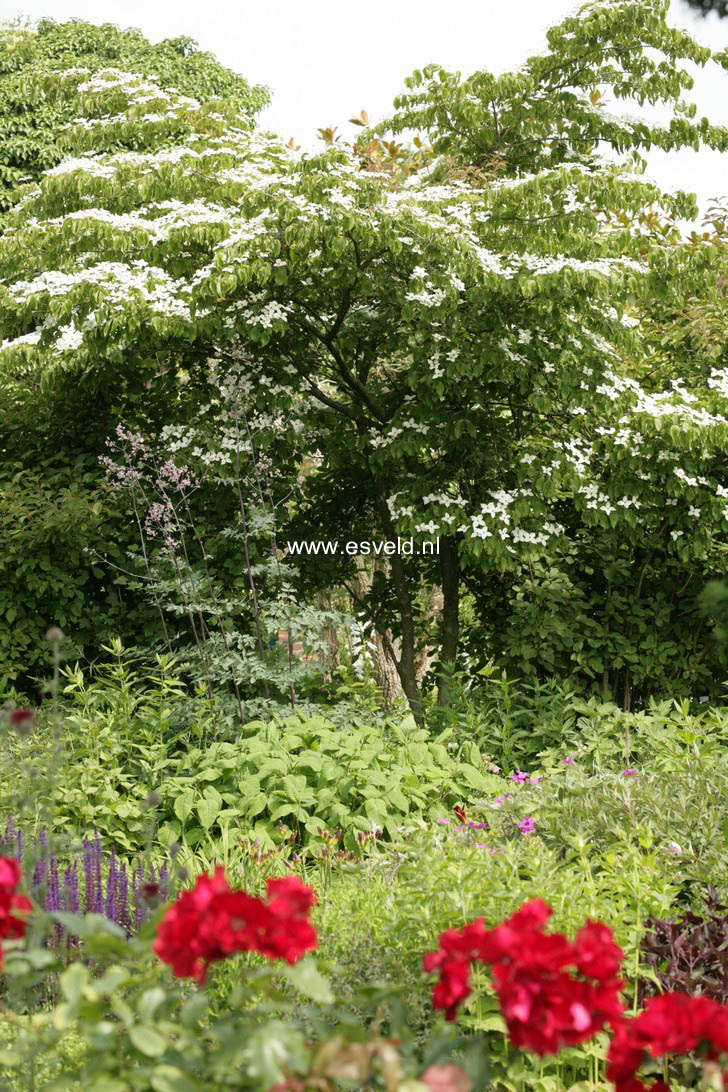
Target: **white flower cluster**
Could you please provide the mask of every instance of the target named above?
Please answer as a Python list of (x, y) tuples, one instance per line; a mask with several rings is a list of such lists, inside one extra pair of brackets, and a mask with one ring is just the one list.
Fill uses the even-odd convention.
[(423, 435), (427, 435), (429, 430), (428, 426), (422, 422), (418, 422), (412, 417), (402, 420), (401, 425), (391, 426), (385, 434), (378, 436), (372, 436), (370, 439), (371, 446), (377, 449), (387, 446), (400, 436), (408, 432), (415, 432)]
[(694, 476), (688, 475), (686, 471), (679, 467), (674, 467), (674, 475), (685, 484), (692, 487), (696, 487), (700, 485), (705, 486), (710, 486), (709, 480), (704, 477), (699, 475)]
[(128, 303), (129, 293), (138, 294), (153, 312), (168, 316), (175, 316), (191, 321), (188, 305), (180, 298), (184, 286), (161, 269), (150, 265), (143, 261), (133, 261), (129, 265), (119, 262), (104, 262), (72, 272), (54, 270), (43, 272), (30, 281), (18, 281), (7, 286), (6, 291), (10, 298), (20, 303), (25, 303), (35, 296), (47, 293), (51, 297), (65, 295), (80, 285), (90, 285), (104, 288), (104, 304), (121, 305)]
[(724, 397), (728, 399), (728, 369), (712, 369), (711, 374), (707, 381), (709, 387), (715, 390)]
[(439, 306), (446, 297), (446, 293), (443, 289), (437, 288), (429, 291), (423, 289), (418, 292), (410, 292), (405, 295), (406, 301), (419, 302), (426, 306), (431, 307)]
[(578, 493), (586, 497), (586, 509), (599, 510), (608, 515), (617, 510), (606, 494), (602, 493), (597, 484), (592, 482), (579, 487)]

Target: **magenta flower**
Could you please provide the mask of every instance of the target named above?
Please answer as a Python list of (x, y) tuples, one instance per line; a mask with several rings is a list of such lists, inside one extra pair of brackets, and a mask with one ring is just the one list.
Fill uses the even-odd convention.
[(529, 776), (527, 773), (518, 769), (514, 774), (510, 775), (511, 779), (521, 784), (528, 780)]
[(450, 820), (452, 819), (444, 817), (446, 818), (439, 818), (435, 821), (439, 824), (448, 824), (452, 821)]
[(525, 835), (532, 833), (535, 829), (535, 823), (533, 819), (529, 817), (525, 817), (520, 821), (518, 825), (522, 833)]
[(622, 771), (620, 777), (638, 776), (638, 771), (635, 769), (629, 768)]
[(573, 757), (572, 756), (568, 756), (563, 759), (561, 764), (569, 765), (573, 765), (575, 761)]

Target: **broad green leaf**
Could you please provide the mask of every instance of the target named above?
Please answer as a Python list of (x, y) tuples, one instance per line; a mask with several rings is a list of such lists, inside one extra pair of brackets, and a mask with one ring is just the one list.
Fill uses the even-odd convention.
[(293, 964), (284, 966), (284, 972), (286, 977), (300, 993), (314, 1001), (323, 1004), (334, 1004), (335, 998), (330, 983), (319, 971), (313, 958), (308, 955)]
[(138, 1024), (131, 1027), (128, 1032), (130, 1040), (136, 1049), (146, 1056), (151, 1057), (157, 1057), (163, 1054), (169, 1045), (166, 1039), (154, 1028), (148, 1025)]

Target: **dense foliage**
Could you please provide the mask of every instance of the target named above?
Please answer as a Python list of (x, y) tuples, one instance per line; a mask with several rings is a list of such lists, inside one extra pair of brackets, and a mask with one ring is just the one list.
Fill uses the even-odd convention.
[[(681, 62), (726, 63), (665, 24), (667, 4), (627, 0), (589, 7), (549, 32), (549, 53), (500, 78), (479, 72), (465, 81), (433, 66), (412, 76), (386, 129), (424, 128), (428, 144), (386, 157), (372, 130), (350, 149), (335, 142), (320, 155), (304, 156), (252, 128), (235, 99), (196, 99), (147, 76), (110, 68), (94, 77), (71, 69), (31, 75), (40, 95), (51, 85), (71, 106), (75, 121), (60, 137), (68, 157), (16, 195), (2, 239), (3, 376), (11, 398), (25, 401), (36, 383), (94, 389), (96, 436), (125, 408), (150, 431), (168, 422), (165, 438), (177, 467), (202, 451), (208, 467), (302, 449), (318, 453), (306, 474), (285, 478), (296, 506), (275, 510), (297, 539), (346, 529), (380, 539), (439, 537), (439, 554), (393, 555), (356, 606), (380, 633), (417, 720), (423, 717), (417, 650), (429, 643), (440, 666), (440, 704), (448, 704), (450, 671), (458, 659), (461, 590), (471, 589), (477, 613), (500, 612), (487, 579), (536, 566), (532, 597), (541, 597), (545, 571), (568, 589), (569, 567), (596, 578), (562, 610), (541, 635), (541, 645), (596, 612), (593, 641), (577, 657), (577, 678), (630, 702), (681, 675), (678, 650), (692, 638), (694, 660), (683, 685), (699, 690), (711, 655), (683, 602), (718, 563), (725, 526), (721, 454), (724, 446), (724, 373), (714, 356), (685, 374), (667, 349), (651, 349), (653, 303), (679, 314), (692, 285), (712, 274), (723, 248), (711, 239), (682, 245), (669, 230), (670, 221), (695, 209), (688, 195), (664, 195), (639, 175), (639, 150), (649, 145), (726, 147), (727, 133), (695, 115), (683, 93), (692, 83)], [(670, 104), (675, 116), (665, 127), (605, 110), (607, 96)], [(214, 448), (202, 447), (194, 405), (204, 405), (211, 366), (224, 396), (204, 426)], [(517, 626), (513, 638), (537, 673), (561, 671), (576, 649), (567, 641), (562, 657), (529, 652)], [(672, 565), (689, 565), (693, 581), (668, 598), (652, 574)], [(353, 561), (340, 554), (329, 566), (317, 560), (317, 584), (351, 583)], [(439, 621), (423, 617), (422, 588), (435, 583), (443, 592)], [(621, 641), (614, 636), (614, 614), (627, 610), (630, 622)], [(637, 660), (652, 643), (656, 670), (642, 671)], [(599, 157), (600, 142), (623, 154), (620, 165)], [(260, 414), (270, 438), (253, 444)], [(602, 57), (598, 67), (580, 65), (584, 52)], [(236, 429), (226, 418), (236, 391)]]
[[(363, 110), (353, 145), (322, 128), (323, 150), (309, 155), (254, 126), (267, 96), (182, 38), (152, 46), (137, 32), (77, 22), (0, 30), (0, 653), (0, 1023), (0, 1085), (11, 1090), (334, 1092), (355, 1087), (400, 1092), (658, 1092), (721, 1088), (728, 1077), (725, 940), (728, 893), (728, 589), (724, 579), (728, 521), (727, 210), (717, 206), (688, 238), (676, 226), (696, 211), (690, 194), (664, 194), (643, 175), (645, 148), (728, 148), (728, 131), (694, 115), (687, 66), (728, 63), (667, 24), (668, 0), (593, 0), (548, 33), (548, 52), (503, 75), (450, 73), (434, 64), (409, 76), (389, 118), (373, 126)], [(622, 99), (669, 108), (665, 124), (621, 112)]]

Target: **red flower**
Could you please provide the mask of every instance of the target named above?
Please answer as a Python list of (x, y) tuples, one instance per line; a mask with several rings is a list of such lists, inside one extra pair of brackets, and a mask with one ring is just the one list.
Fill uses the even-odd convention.
[(451, 929), (444, 932), (439, 938), (439, 947), (437, 951), (426, 953), (423, 959), (423, 969), (428, 973), (440, 968), (440, 979), (433, 991), (433, 1007), (445, 1010), (445, 1019), (451, 1022), (455, 1019), (458, 1007), (471, 993), (469, 982), (470, 963), (483, 955), (483, 947), (489, 936), (484, 920), (480, 918), (459, 930)]
[[(645, 1056), (659, 1057), (665, 1054), (688, 1054), (703, 1042), (709, 1046), (709, 1057), (715, 1058), (721, 1051), (728, 1050), (728, 1008), (703, 996), (693, 996), (676, 992), (648, 999), (643, 1012), (635, 1018), (625, 1022), (618, 1028), (610, 1046), (608, 1055), (607, 1078), (614, 1083), (617, 1092), (643, 1092), (645, 1085), (635, 1076)], [(665, 1086), (660, 1082), (652, 1085), (650, 1092), (660, 1092)]]
[[(458, 931), (450, 929), (440, 936), (438, 950), (427, 954), (423, 962), (425, 971), (440, 970), (440, 979), (433, 992), (433, 1006), (445, 1010), (446, 1019), (454, 1021), (458, 1005), (470, 995), (469, 970), (471, 960), (492, 964), (500, 1007), (514, 1045), (526, 1047), (540, 1054), (555, 1053), (563, 1046), (577, 1044), (590, 1038), (607, 1023), (616, 1024), (621, 1018), (623, 1007), (618, 997), (623, 984), (616, 976), (623, 954), (613, 941), (611, 931), (605, 926), (588, 921), (572, 944), (562, 934), (544, 934), (543, 928), (552, 910), (540, 899), (523, 906), (505, 922), (488, 932), (482, 918)], [(565, 971), (566, 967), (575, 967), (582, 977), (577, 978)]]
[(612, 932), (608, 927), (600, 923), (587, 920), (586, 924), (577, 933), (574, 944), (576, 968), (585, 976), (604, 982), (617, 977), (625, 954), (613, 940)]
[(15, 858), (0, 857), (0, 891), (11, 893), (15, 890), (19, 883), (22, 875), (19, 863)]
[(242, 891), (231, 892), (222, 867), (217, 867), (214, 876), (200, 876), (194, 889), (183, 893), (167, 912), (159, 927), (153, 949), (161, 960), (169, 964), (177, 977), (192, 977), (203, 984), (210, 964), (236, 952), (256, 951), (272, 959), (281, 958), (293, 964), (307, 951), (316, 946), (316, 932), (305, 916), (315, 901), (314, 893), (295, 877), (267, 881), (268, 898), (265, 902)]
[[(22, 873), (17, 860), (13, 858), (0, 857), (0, 939), (17, 939), (23, 937), (26, 932), (26, 919), (32, 908), (30, 900), (24, 896), (16, 894), (16, 889), (21, 879)], [(0, 967), (2, 967), (2, 951), (0, 947)]]
[(556, 1053), (563, 1046), (576, 1045), (592, 1037), (607, 1024), (619, 1022), (623, 1008), (618, 996), (622, 983), (618, 979), (598, 986), (572, 977), (562, 971), (541, 973), (516, 965), (495, 964), (494, 973), (501, 1011), (506, 1022), (512, 1043), (542, 1055)]

